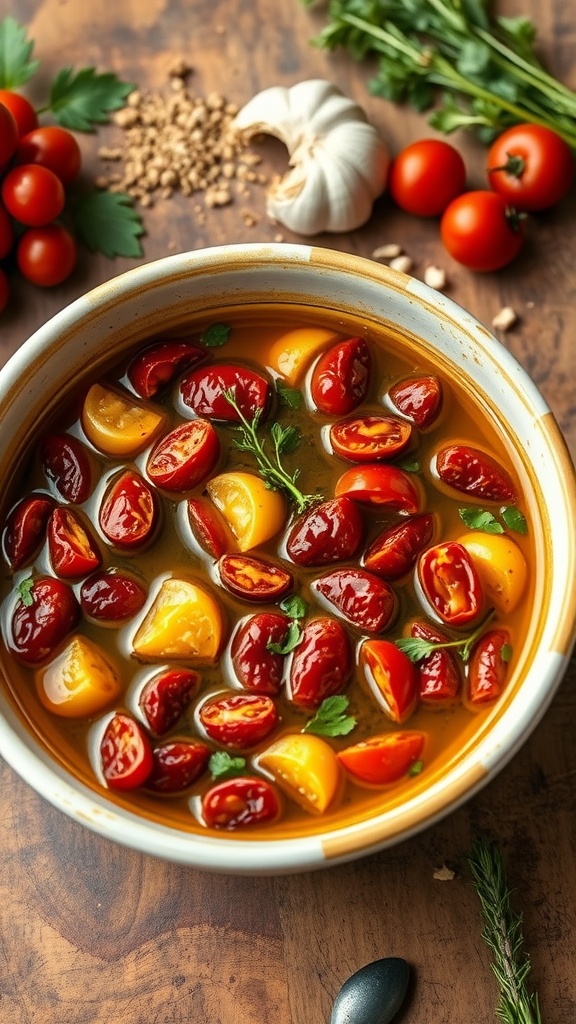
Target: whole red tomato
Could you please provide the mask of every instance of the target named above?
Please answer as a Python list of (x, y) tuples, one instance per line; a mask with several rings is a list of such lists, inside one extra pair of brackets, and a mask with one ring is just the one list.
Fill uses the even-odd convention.
[(521, 221), (516, 213), (510, 210), (506, 201), (500, 194), (486, 190), (478, 190), (465, 193), (452, 201), (443, 214), (440, 225), (440, 231), (443, 244), (451, 256), (460, 263), (474, 271), (487, 272), (496, 270), (510, 263), (520, 251), (523, 241), (523, 233)]
[(23, 276), (36, 285), (47, 287), (59, 284), (68, 278), (75, 266), (77, 251), (74, 239), (65, 228), (57, 224), (50, 224), (44, 227), (32, 228), (24, 232), (18, 243), (16, 255), (19, 269)]
[(63, 209), (65, 201), (64, 185), (54, 172), (43, 166), (32, 164), (26, 164), (14, 168), (7, 173), (2, 183), (2, 200), (7, 210), (17, 221), (28, 226), (45, 226), (59, 216)]
[(567, 194), (574, 178), (574, 159), (570, 147), (560, 136), (547, 127), (531, 124), (520, 124), (509, 129), (499, 136), (489, 149), (487, 161), (487, 175), (491, 187), (508, 202), (518, 209), (526, 211), (538, 211), (553, 206)]
[(33, 106), (25, 97), (11, 90), (5, 89), (0, 89), (0, 103), (10, 111), (16, 123), (18, 136), (20, 138), (37, 127), (38, 123), (38, 119)]
[(15, 152), (18, 140), (18, 132), (16, 122), (11, 112), (0, 101), (0, 167), (6, 165)]
[(45, 126), (36, 128), (21, 138), (16, 151), (15, 161), (17, 165), (28, 164), (36, 164), (47, 168), (54, 172), (64, 185), (70, 184), (78, 175), (81, 165), (81, 153), (78, 143), (72, 134), (65, 129), (58, 126)]
[(390, 192), (397, 205), (406, 212), (423, 217), (432, 217), (441, 215), (451, 201), (464, 191), (466, 180), (466, 171), (463, 159), (458, 151), (445, 141), (433, 139), (422, 139), (408, 146), (398, 154), (392, 165), (389, 182)]

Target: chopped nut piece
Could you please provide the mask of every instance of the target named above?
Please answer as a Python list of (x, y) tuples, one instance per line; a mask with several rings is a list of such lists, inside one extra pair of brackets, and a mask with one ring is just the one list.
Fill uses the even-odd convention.
[(169, 66), (167, 72), (170, 77), (181, 78), (185, 78), (192, 69), (183, 58), (178, 58)]
[(389, 243), (378, 247), (372, 251), (372, 259), (392, 259), (400, 256), (402, 252), (402, 248), (399, 244), (393, 243)]
[(432, 288), (439, 290), (443, 290), (446, 286), (447, 280), (445, 271), (441, 268), (433, 265), (429, 265), (425, 269), (423, 277), (425, 283)]
[(511, 307), (505, 306), (496, 314), (492, 320), (492, 327), (498, 330), (505, 331), (509, 330), (517, 321), (517, 315)]
[(435, 880), (446, 881), (453, 880), (455, 876), (455, 872), (444, 864), (443, 864), (441, 868), (436, 869), (433, 873), (433, 877)]
[(411, 270), (413, 266), (413, 260), (407, 255), (400, 255), (390, 260), (389, 265), (392, 269), (408, 274)]

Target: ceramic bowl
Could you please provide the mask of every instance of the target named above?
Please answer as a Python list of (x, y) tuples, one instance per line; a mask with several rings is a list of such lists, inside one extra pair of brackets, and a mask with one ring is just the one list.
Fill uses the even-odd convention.
[(445, 296), (411, 278), (368, 260), (311, 246), (247, 244), (219, 247), (172, 256), (127, 272), (78, 299), (35, 333), (0, 372), (0, 478), (9, 485), (35, 423), (60, 393), (90, 368), (97, 374), (99, 366), (138, 340), (187, 320), (241, 310), (249, 306), (285, 304), (302, 311), (326, 309), (334, 320), (390, 324), (419, 342), (470, 389), (498, 423), (516, 453), (516, 462), (531, 494), (536, 563), (533, 606), (525, 650), (495, 711), (440, 772), (431, 771), (404, 801), (359, 821), (350, 816), (337, 828), (279, 840), (234, 839), (192, 834), (159, 824), (116, 805), (72, 776), (24, 725), (5, 686), (0, 686), (0, 753), (24, 780), (57, 808), (102, 836), (143, 852), (203, 869), (240, 874), (290, 873), (338, 863), (378, 851), (416, 834), (459, 806), (495, 776), (520, 748), (546, 711), (560, 683), (570, 655), (575, 632), (576, 494), (574, 470), (553, 415), (525, 371), (483, 325)]

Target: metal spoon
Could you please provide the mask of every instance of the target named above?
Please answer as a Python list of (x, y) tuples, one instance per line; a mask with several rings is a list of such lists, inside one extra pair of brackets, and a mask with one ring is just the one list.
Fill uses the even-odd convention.
[(411, 971), (406, 961), (400, 958), (384, 958), (368, 964), (356, 972), (343, 984), (334, 1001), (331, 1018), (331, 1024), (390, 1024), (403, 1003), (406, 996)]

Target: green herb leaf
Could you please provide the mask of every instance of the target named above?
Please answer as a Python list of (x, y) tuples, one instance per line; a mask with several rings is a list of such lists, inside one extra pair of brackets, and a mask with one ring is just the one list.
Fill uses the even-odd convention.
[(423, 638), (413, 637), (400, 637), (395, 642), (396, 646), (413, 662), (417, 662), (430, 655), (436, 648), (437, 644), (433, 641), (429, 641)]
[(511, 659), (513, 654), (513, 650), (511, 645), (506, 643), (502, 646), (500, 654), (501, 658), (504, 663), (508, 663)]
[(423, 770), (424, 766), (424, 762), (421, 760), (417, 760), (412, 764), (407, 773), (409, 777), (414, 777), (420, 774)]
[(475, 630), (466, 637), (460, 637), (454, 640), (441, 642), (429, 641), (423, 638), (413, 637), (400, 637), (394, 641), (397, 647), (413, 662), (417, 662), (427, 657), (437, 649), (454, 648), (465, 663), (468, 661), (474, 644), (494, 614), (494, 610), (492, 608)]
[(22, 602), (25, 607), (30, 607), (34, 602), (32, 591), (34, 583), (32, 575), (21, 580), (17, 587)]
[(502, 518), (508, 528), (522, 535), (526, 535), (528, 531), (528, 528), (526, 520), (522, 512), (513, 506), (506, 506), (501, 509)]
[(418, 473), (420, 470), (420, 464), (417, 459), (409, 458), (399, 461), (398, 464), (399, 468), (409, 473)]
[(213, 779), (222, 779), (242, 775), (246, 767), (246, 759), (240, 756), (233, 756), (225, 751), (216, 751), (210, 756), (208, 767)]
[(69, 129), (86, 132), (94, 132), (94, 126), (108, 121), (110, 112), (123, 107), (126, 97), (135, 89), (133, 85), (122, 81), (113, 73), (98, 74), (93, 67), (84, 68), (75, 73), (72, 67), (66, 67), (59, 72), (52, 85), (49, 108), (59, 124)]
[(289, 625), (285, 637), (281, 643), (268, 642), (267, 646), (267, 650), (277, 654), (285, 655), (291, 652), (297, 647), (301, 640), (302, 636), (302, 629), (298, 621), (292, 620)]
[(275, 383), (276, 391), (280, 405), (296, 410), (301, 407), (302, 399), (302, 393), (297, 389), (289, 387), (278, 378)]
[(294, 426), (283, 427), (277, 422), (271, 426), (271, 435), (278, 455), (290, 454), (297, 450), (301, 442), (301, 435), (300, 430)]
[(220, 347), (227, 343), (232, 327), (222, 323), (215, 323), (210, 325), (201, 333), (200, 342), (206, 347)]
[(291, 619), (299, 619), (304, 618), (307, 613), (308, 607), (304, 599), (297, 595), (291, 595), (281, 601), (280, 606), (281, 610), (285, 612)]
[(7, 16), (0, 23), (0, 88), (13, 89), (22, 85), (30, 79), (39, 67), (39, 61), (31, 59), (34, 46), (34, 42), (27, 39), (27, 30), (11, 16)]
[(480, 530), (492, 534), (500, 534), (504, 533), (504, 529), (491, 512), (478, 508), (468, 506), (459, 509), (459, 514), (464, 523), (472, 530)]
[(327, 698), (321, 703), (314, 717), (308, 721), (304, 727), (303, 731), (323, 736), (334, 737), (347, 735), (357, 726), (357, 720), (353, 717), (346, 714), (349, 704), (349, 698), (344, 695), (336, 695)]
[(132, 206), (132, 201), (129, 196), (119, 193), (115, 194), (105, 191), (93, 191), (77, 198), (71, 208), (74, 224), (79, 236), (89, 249), (100, 252), (108, 258), (116, 256), (137, 257), (142, 256), (142, 248), (138, 239), (145, 231), (139, 216)]

